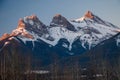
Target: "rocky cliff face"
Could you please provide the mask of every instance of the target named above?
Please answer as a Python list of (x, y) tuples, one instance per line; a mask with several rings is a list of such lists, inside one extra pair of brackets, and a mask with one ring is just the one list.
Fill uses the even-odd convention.
[(51, 24), (50, 22), (50, 26), (54, 27), (52, 26), (58, 26), (67, 28), (68, 30), (75, 31), (75, 29), (73, 25), (64, 17), (60, 14), (56, 14), (53, 18)]

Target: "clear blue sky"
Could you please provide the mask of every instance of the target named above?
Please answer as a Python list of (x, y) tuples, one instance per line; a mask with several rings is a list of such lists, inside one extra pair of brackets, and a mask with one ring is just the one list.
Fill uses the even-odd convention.
[(44, 23), (48, 25), (50, 22), (53, 16), (58, 13), (62, 14), (64, 16), (69, 19), (75, 18), (79, 18), (80, 17), (88, 10), (92, 11), (93, 13), (97, 15), (103, 19), (112, 23), (118, 26), (120, 26), (120, 0), (0, 0), (0, 36), (4, 33), (6, 32), (10, 33), (14, 28), (16, 28), (19, 18), (24, 18), (22, 17), (28, 16), (34, 14), (36, 14), (40, 20)]

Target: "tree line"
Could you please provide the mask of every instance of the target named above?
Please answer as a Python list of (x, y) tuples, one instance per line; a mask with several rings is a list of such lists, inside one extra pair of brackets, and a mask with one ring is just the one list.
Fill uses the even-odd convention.
[[(79, 57), (75, 59), (76, 58), (70, 58), (70, 62), (71, 63), (67, 64), (68, 63), (60, 64), (57, 62), (59, 61), (56, 55), (54, 58), (54, 63), (50, 65), (48, 69), (46, 69), (50, 72), (46, 73), (36, 73), (30, 72), (33, 70), (32, 65), (32, 60), (31, 56), (24, 56), (17, 52), (17, 50), (14, 50), (10, 51), (10, 49), (6, 49), (0, 53), (0, 80), (120, 80), (120, 58), (116, 61), (114, 65), (110, 65), (112, 64), (105, 58), (96, 59), (94, 56), (91, 56), (90, 60), (87, 62), (87, 66), (84, 67), (81, 65)], [(41, 65), (42, 66), (38, 68), (34, 68), (34, 70), (38, 71), (43, 70), (47, 70)], [(37, 64), (36, 65), (37, 67)]]

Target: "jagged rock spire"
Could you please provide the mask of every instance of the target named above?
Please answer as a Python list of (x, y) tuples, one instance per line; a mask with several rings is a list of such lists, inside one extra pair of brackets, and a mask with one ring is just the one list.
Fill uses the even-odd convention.
[(93, 18), (94, 17), (91, 11), (87, 11), (84, 16), (86, 18)]
[(53, 26), (57, 25), (66, 26), (68, 25), (68, 23), (67, 19), (60, 14), (56, 14), (53, 18), (51, 24), (49, 25)]
[(64, 17), (60, 14), (56, 14), (53, 18), (51, 24), (50, 22), (50, 26), (58, 26), (65, 27), (70, 30), (75, 31), (75, 29), (73, 25)]
[(23, 19), (21, 17), (18, 22), (18, 27), (16, 28), (25, 28), (25, 24)]

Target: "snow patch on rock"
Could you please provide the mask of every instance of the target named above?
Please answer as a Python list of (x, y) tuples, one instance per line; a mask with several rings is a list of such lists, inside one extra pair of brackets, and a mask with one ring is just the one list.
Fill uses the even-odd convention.
[(120, 47), (120, 35), (118, 35), (116, 41), (116, 45)]

